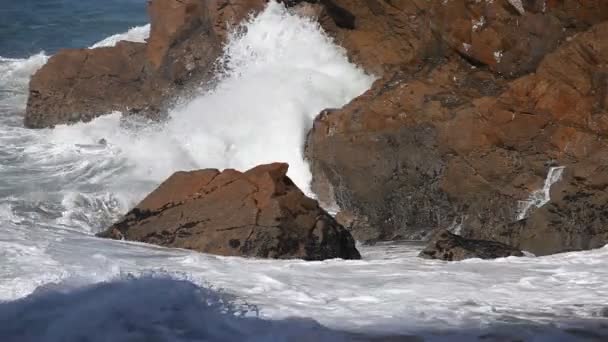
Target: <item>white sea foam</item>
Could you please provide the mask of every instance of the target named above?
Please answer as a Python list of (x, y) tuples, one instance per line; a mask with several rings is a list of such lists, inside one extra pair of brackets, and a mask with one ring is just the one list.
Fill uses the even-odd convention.
[(528, 215), (531, 209), (535, 208), (539, 208), (549, 203), (551, 199), (550, 196), (551, 187), (556, 183), (561, 180), (562, 175), (565, 168), (566, 167), (560, 166), (556, 167), (551, 167), (548, 172), (547, 176), (545, 180), (542, 188), (531, 193), (529, 199), (519, 202), (519, 208), (517, 218), (519, 220), (525, 219)]
[(150, 28), (150, 24), (146, 24), (148, 25), (134, 27), (128, 30), (127, 32), (113, 35), (102, 40), (94, 44), (89, 48), (107, 47), (116, 45), (116, 43), (120, 41), (145, 42), (149, 35)]
[[(82, 285), (114, 280), (128, 274), (137, 278), (153, 273), (189, 281), (199, 286), (216, 288), (234, 296), (234, 304), (256, 304), (260, 318), (278, 320), (299, 317), (312, 318), (332, 330), (390, 334), (412, 334), (429, 336), (428, 341), (472, 341), (472, 337), (498, 331), (529, 341), (552, 341), (551, 337), (560, 336), (565, 342), (578, 340), (564, 332), (568, 328), (577, 327), (605, 333), (600, 315), (606, 305), (601, 299), (608, 294), (608, 271), (600, 266), (608, 262), (608, 248), (539, 258), (532, 257), (499, 259), (492, 261), (472, 260), (456, 263), (449, 263), (416, 258), (419, 248), (411, 245), (385, 245), (361, 248), (364, 260), (358, 261), (331, 260), (320, 262), (258, 260), (212, 256), (187, 251), (166, 249), (135, 243), (102, 240), (68, 231), (59, 231), (49, 234), (36, 227), (27, 235), (29, 248), (10, 259), (10, 270), (19, 270), (12, 274), (0, 269), (0, 296), (2, 300), (21, 298), (40, 284), (60, 284), (55, 287), (63, 292)], [(143, 315), (130, 318), (137, 324), (145, 324), (151, 316), (159, 322), (159, 328), (171, 330), (171, 320), (162, 318), (167, 312), (161, 308), (170, 302), (147, 301), (158, 291), (135, 286), (138, 290), (124, 289), (131, 299), (121, 304), (118, 292), (111, 303), (94, 293), (84, 299), (85, 303), (99, 301), (103, 304), (93, 306), (95, 320), (88, 319), (89, 324), (98, 325), (105, 321), (97, 318), (128, 309)], [(62, 317), (82, 309), (75, 299), (73, 304), (57, 306), (54, 314), (46, 316), (47, 322), (61, 326), (65, 324)], [(193, 317), (183, 328), (196, 331), (202, 323)], [(118, 323), (109, 330), (118, 335), (130, 329)], [(41, 316), (48, 310), (42, 301), (39, 305)], [(254, 335), (257, 330), (251, 326), (246, 329)], [(138, 307), (132, 308), (133, 302), (139, 302)]]

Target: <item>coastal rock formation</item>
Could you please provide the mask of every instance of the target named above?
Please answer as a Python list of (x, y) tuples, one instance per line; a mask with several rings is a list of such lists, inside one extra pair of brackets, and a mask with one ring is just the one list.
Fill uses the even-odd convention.
[(301, 258), (307, 260), (322, 260), (332, 258), (359, 259), (360, 255), (349, 232), (341, 226), (312, 199), (305, 196), (286, 175), (288, 165), (278, 163), (259, 166), (245, 172), (227, 169), (221, 172), (214, 169), (175, 173), (132, 210), (120, 221), (98, 236), (145, 242), (164, 246), (190, 249), (202, 252), (227, 256), (241, 256), (267, 258)]
[(229, 27), (235, 27), (247, 14), (263, 9), (267, 0), (152, 0), (149, 6), (151, 30), (147, 44), (122, 42), (113, 47), (106, 47), (91, 49), (69, 49), (58, 51), (31, 79), (28, 103), (24, 122), (26, 127), (35, 128), (51, 127), (58, 124), (88, 121), (100, 115), (116, 111), (127, 113), (141, 113), (155, 118), (180, 90), (187, 90), (212, 76), (215, 61), (219, 56)]
[[(608, 226), (606, 218), (608, 153), (608, 39), (608, 2), (603, 0), (449, 1), (408, 0), (396, 1), (364, 0), (281, 0), (299, 14), (317, 19), (322, 27), (344, 48), (351, 60), (378, 77), (372, 88), (343, 108), (324, 110), (316, 119), (305, 145), (313, 176), (312, 188), (323, 204), (341, 207), (338, 219), (360, 242), (428, 238), (434, 230), (459, 227), (464, 238), (498, 241), (539, 255), (598, 247), (608, 242)], [(29, 127), (44, 127), (87, 119), (115, 110), (158, 116), (176, 93), (209, 78), (227, 33), (226, 28), (238, 24), (247, 14), (261, 10), (267, 0), (152, 0), (150, 5), (151, 35), (146, 44), (120, 42), (116, 47), (87, 50), (66, 50), (55, 55), (32, 79), (25, 123)], [(556, 167), (560, 177), (551, 178)]]
[(114, 47), (105, 47), (94, 49), (63, 50), (49, 59), (48, 63), (32, 77), (25, 121), (25, 127), (40, 128), (68, 122), (89, 121), (101, 113), (109, 113), (113, 111), (129, 109), (135, 111), (142, 110), (148, 106), (151, 97), (157, 98), (161, 95), (157, 91), (145, 92), (143, 80), (147, 77), (144, 69), (145, 53), (145, 43), (120, 42)]
[[(604, 203), (608, 202), (608, 192), (603, 174), (608, 166), (608, 124), (606, 69), (608, 62), (608, 22), (608, 4), (595, 2), (596, 7), (566, 1), (537, 3), (525, 0), (523, 15), (506, 1), (481, 2), (450, 1), (446, 2), (419, 2), (419, 15), (427, 17), (440, 44), (431, 41), (420, 50), (436, 54), (421, 53), (404, 65), (394, 65), (392, 54), (379, 61), (384, 71), (371, 89), (343, 108), (326, 110), (317, 117), (307, 142), (307, 154), (313, 173), (313, 189), (324, 204), (337, 204), (344, 211), (338, 216), (358, 240), (366, 241), (425, 238), (436, 229), (460, 226), (463, 237), (503, 242), (539, 255), (596, 247), (608, 243)], [(534, 201), (529, 198), (543, 188), (550, 169), (565, 166), (563, 177), (546, 191), (547, 201)], [(476, 45), (474, 37), (487, 31), (503, 45)], [(500, 61), (485, 58), (484, 47), (502, 54)], [(381, 14), (379, 7), (387, 7), (388, 3), (369, 1), (367, 8)], [(378, 58), (360, 49), (351, 52), (364, 59)], [(415, 30), (403, 25), (398, 27), (408, 32), (400, 37), (417, 36)], [(485, 23), (476, 26), (471, 17), (483, 15)], [(461, 43), (472, 45), (469, 51), (460, 50)], [(334, 1), (347, 7), (348, 1)], [(352, 13), (364, 13), (353, 8)]]
[(472, 258), (488, 259), (492, 259), (513, 256), (521, 256), (525, 255), (521, 251), (507, 245), (493, 241), (465, 239), (446, 230), (441, 230), (430, 240), (427, 246), (418, 256), (429, 259), (437, 259), (447, 261), (459, 261)]
[(516, 77), (533, 71), (545, 55), (556, 48), (562, 40), (608, 18), (608, 3), (601, 0), (580, 1), (574, 0), (539, 0), (515, 1), (511, 0), (473, 1), (460, 0), (440, 1), (413, 0), (401, 1), (359, 0), (292, 0), (287, 3), (316, 3), (324, 6), (326, 15), (320, 18), (321, 25), (347, 50), (351, 60), (370, 72), (380, 76), (392, 68), (427, 59), (456, 53), (475, 65), (488, 67), (492, 71), (508, 77)]

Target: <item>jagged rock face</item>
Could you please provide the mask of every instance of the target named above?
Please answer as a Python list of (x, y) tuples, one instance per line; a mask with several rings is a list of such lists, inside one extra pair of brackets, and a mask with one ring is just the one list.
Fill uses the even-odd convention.
[(397, 65), (403, 65), (415, 60), (438, 54), (441, 49), (441, 44), (432, 30), (431, 11), (433, 1), (420, 0), (400, 1), (356, 0), (321, 0), (317, 1), (325, 6), (327, 14), (333, 20), (321, 20), (322, 25), (348, 52), (350, 59), (370, 73), (381, 75), (387, 70)]
[(513, 256), (523, 256), (524, 254), (519, 250), (505, 244), (492, 241), (465, 239), (446, 230), (443, 230), (436, 233), (434, 237), (429, 242), (427, 246), (419, 255), (419, 257), (430, 259), (437, 259), (447, 261), (459, 261), (472, 258), (488, 259), (492, 259)]
[[(571, 1), (522, 2), (526, 11), (524, 17), (506, 1), (483, 2), (437, 1), (434, 6), (447, 5), (441, 25), (432, 25), (448, 49), (430, 59), (416, 60), (406, 66), (394, 66), (389, 56), (382, 75), (370, 90), (343, 108), (325, 111), (318, 116), (308, 138), (306, 153), (313, 171), (313, 188), (323, 203), (338, 203), (344, 212), (339, 216), (357, 239), (363, 241), (423, 238), (434, 229), (461, 226), (463, 237), (498, 241), (539, 254), (594, 247), (607, 243), (605, 218), (601, 203), (608, 203), (608, 191), (601, 175), (608, 165), (608, 108), (606, 75), (608, 23), (597, 23), (608, 18), (606, 3), (596, 3), (595, 12), (585, 4), (576, 7)], [(464, 17), (468, 27), (460, 39), (455, 21), (462, 15), (470, 16), (474, 11), (497, 12), (500, 16), (487, 15), (486, 28), (492, 28), (502, 45), (516, 47), (507, 43), (521, 36), (526, 46), (535, 42), (534, 34), (522, 33), (527, 19), (541, 26), (551, 22), (560, 27), (559, 37), (540, 36), (553, 43), (536, 48), (533, 56), (520, 48), (508, 64), (490, 62), (459, 50), (457, 43), (473, 34), (470, 17)], [(564, 189), (559, 181), (551, 193), (557, 200), (542, 208), (529, 210), (526, 220), (518, 220), (521, 204), (536, 190), (542, 188), (549, 169), (555, 165), (565, 166)], [(432, 7), (429, 13), (440, 13), (441, 7)], [(547, 25), (547, 34), (558, 31)], [(464, 7), (462, 13), (449, 6)], [(507, 24), (524, 26), (512, 29)], [(553, 213), (558, 206), (561, 213)]]
[(88, 121), (95, 117), (115, 111), (127, 113), (141, 113), (155, 118), (162, 113), (173, 97), (181, 91), (187, 90), (211, 77), (216, 59), (218, 58), (227, 35), (226, 29), (237, 24), (249, 13), (262, 10), (267, 0), (152, 0), (149, 6), (151, 32), (147, 44), (123, 42), (114, 47), (60, 50), (32, 78), (24, 125), (31, 128), (51, 127), (58, 124)]
[(233, 170), (220, 171), (212, 169), (175, 173), (131, 211), (120, 221), (98, 236), (139, 241), (170, 247), (185, 248), (207, 253), (229, 256), (241, 256), (267, 258), (301, 258), (307, 260), (322, 260), (332, 258), (359, 259), (360, 255), (349, 232), (341, 226), (312, 199), (305, 196), (286, 175), (288, 164), (260, 165), (244, 173)]
[(533, 71), (545, 55), (555, 49), (564, 38), (578, 31), (585, 30), (607, 18), (608, 3), (601, 0), (583, 1), (530, 0), (522, 1), (507, 0), (477, 1), (456, 0), (444, 1), (409, 0), (397, 1), (363, 0), (320, 0), (313, 1), (324, 5), (333, 22), (322, 20), (323, 27), (336, 37), (337, 41), (347, 49), (352, 60), (370, 72), (381, 75), (392, 67), (431, 57), (440, 57), (455, 51), (477, 65), (486, 66), (491, 70), (504, 76), (516, 77)]

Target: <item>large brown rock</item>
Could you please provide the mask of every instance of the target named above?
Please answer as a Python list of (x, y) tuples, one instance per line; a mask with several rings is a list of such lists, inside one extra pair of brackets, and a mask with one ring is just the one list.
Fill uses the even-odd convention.
[[(482, 61), (480, 57), (458, 51), (405, 66), (385, 68), (383, 75), (370, 90), (341, 109), (326, 110), (317, 117), (307, 143), (307, 155), (313, 171), (313, 189), (325, 204), (337, 203), (344, 211), (340, 216), (358, 241), (365, 241), (422, 238), (437, 228), (460, 228), (464, 237), (498, 241), (539, 254), (597, 247), (608, 242), (604, 203), (608, 202), (608, 194), (602, 174), (608, 165), (608, 125), (606, 67), (608, 63), (608, 23), (595, 24), (608, 17), (605, 3), (598, 3), (592, 16), (586, 5), (575, 6), (570, 1), (548, 2), (544, 11), (534, 10), (527, 1), (524, 14), (540, 18), (536, 25), (548, 21), (555, 22), (564, 33), (556, 38), (544, 37), (552, 42), (536, 50), (540, 55), (526, 55), (524, 47), (509, 66)], [(521, 204), (534, 192), (542, 188), (550, 168), (557, 165), (565, 167), (563, 183), (557, 182), (551, 192), (555, 200), (539, 209), (533, 207), (521, 221)], [(456, 31), (446, 15), (444, 25), (435, 29), (449, 46), (456, 46)], [(496, 28), (497, 36), (508, 41), (521, 35), (502, 24), (485, 24)], [(494, 1), (505, 16), (518, 18), (523, 15), (506, 2)], [(466, 2), (466, 15), (479, 6), (489, 12), (491, 2)], [(539, 43), (529, 33), (521, 37), (527, 47)], [(512, 25), (526, 21), (501, 20)], [(518, 79), (509, 78), (535, 71)], [(442, 3), (463, 4), (457, 0)]]
[(147, 108), (150, 94), (145, 94), (143, 87), (147, 75), (144, 69), (145, 53), (145, 43), (120, 42), (114, 47), (106, 47), (95, 49), (76, 49), (62, 50), (49, 59), (48, 63), (32, 77), (25, 123), (27, 127), (43, 127), (52, 126), (56, 124), (92, 120), (100, 111), (107, 113), (118, 110), (125, 110), (126, 106), (135, 111)]
[(472, 258), (491, 259), (513, 256), (525, 256), (521, 251), (505, 244), (493, 241), (466, 239), (450, 232), (446, 230), (441, 230), (435, 234), (426, 247), (419, 255), (419, 257), (430, 259), (437, 259), (447, 261), (459, 261)]
[(127, 113), (140, 113), (155, 117), (165, 109), (176, 94), (190, 89), (211, 78), (215, 62), (222, 50), (222, 45), (227, 36), (226, 29), (235, 26), (249, 13), (262, 10), (267, 0), (153, 0), (148, 7), (152, 26), (147, 44), (120, 42), (117, 46), (92, 49), (74, 49), (62, 50), (50, 58), (48, 63), (34, 74), (30, 83), (30, 93), (25, 118), (25, 126), (32, 128), (50, 127), (59, 124), (88, 121), (95, 117), (115, 111)]
[(145, 242), (170, 247), (184, 248), (217, 255), (271, 258), (300, 258), (308, 260), (321, 260), (331, 258), (359, 259), (360, 255), (349, 232), (341, 226), (312, 199), (305, 196), (286, 175), (288, 165), (279, 163), (259, 166), (245, 172), (230, 170), (219, 171), (212, 169), (175, 173), (132, 210), (120, 221), (98, 236)]

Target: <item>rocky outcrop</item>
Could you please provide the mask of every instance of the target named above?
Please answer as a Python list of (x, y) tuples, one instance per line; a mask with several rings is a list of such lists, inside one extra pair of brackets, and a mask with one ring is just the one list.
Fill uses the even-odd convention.
[[(412, 46), (412, 58), (397, 57), (408, 64), (398, 66), (391, 55), (375, 55), (362, 48), (350, 52), (359, 58), (383, 64), (368, 70), (382, 70), (381, 76), (370, 90), (343, 108), (326, 110), (317, 117), (307, 143), (307, 155), (313, 171), (313, 188), (322, 202), (338, 204), (344, 211), (338, 216), (359, 241), (425, 238), (436, 229), (460, 226), (463, 237), (503, 242), (539, 255), (600, 246), (608, 242), (604, 203), (608, 202), (608, 192), (603, 174), (608, 166), (608, 144), (605, 67), (608, 63), (606, 35), (608, 31), (608, 3), (597, 2), (545, 1), (523, 1), (523, 14), (507, 1), (400, 2), (396, 5), (378, 1), (368, 1), (359, 9), (349, 7), (348, 1), (335, 1), (355, 14), (355, 32), (360, 14), (368, 20), (387, 21), (382, 15), (415, 4), (419, 15), (427, 18), (438, 42), (417, 36), (416, 24), (395, 26), (408, 33), (393, 32)], [(543, 188), (548, 172), (555, 166), (565, 167), (563, 178), (550, 189), (551, 201), (540, 208), (532, 205), (522, 218), (522, 207), (534, 193)]]
[(472, 258), (491, 259), (513, 256), (523, 256), (524, 254), (519, 250), (505, 244), (492, 241), (467, 239), (454, 234), (446, 230), (441, 230), (430, 240), (427, 246), (419, 255), (419, 257), (430, 259), (437, 259), (447, 261), (459, 261)]
[(262, 9), (267, 0), (153, 0), (148, 7), (152, 26), (147, 44), (122, 42), (113, 47), (62, 50), (50, 58), (48, 63), (35, 73), (30, 82), (30, 91), (24, 124), (31, 128), (51, 127), (58, 124), (88, 121), (97, 116), (115, 111), (144, 114), (156, 118), (180, 91), (187, 90), (211, 77), (215, 62), (219, 55), (227, 35), (227, 29), (236, 25), (248, 14)]
[[(608, 150), (608, 1), (550, 0), (437, 1), (419, 0), (390, 1), (370, 0), (282, 0), (300, 14), (313, 17), (347, 50), (349, 58), (379, 78), (370, 90), (341, 109), (326, 109), (316, 118), (305, 148), (313, 173), (313, 189), (322, 203), (343, 208), (337, 218), (361, 241), (427, 238), (434, 230), (457, 226), (464, 237), (502, 242), (540, 255), (596, 247), (608, 242), (606, 219)], [(227, 25), (238, 23), (248, 13), (262, 9), (266, 0), (153, 0), (149, 8), (153, 27), (147, 44), (122, 43), (112, 48), (63, 51), (52, 58), (32, 79), (26, 124), (33, 128), (88, 119), (112, 110), (159, 114), (175, 93), (208, 78), (225, 37)], [(561, 178), (546, 182), (553, 167), (565, 168)]]
[(148, 78), (144, 68), (145, 54), (145, 43), (120, 42), (114, 47), (104, 47), (96, 49), (85, 49), (63, 50), (50, 58), (47, 64), (32, 77), (25, 123), (26, 127), (37, 128), (52, 126), (56, 124), (81, 121), (89, 121), (100, 113), (107, 113), (129, 109), (133, 111), (143, 110), (150, 105), (149, 98), (157, 98), (161, 95), (156, 89), (144, 89), (144, 80)]
[(120, 221), (98, 236), (138, 241), (170, 247), (184, 248), (206, 253), (228, 256), (241, 256), (267, 258), (301, 258), (307, 260), (322, 260), (332, 258), (359, 259), (360, 255), (349, 232), (341, 226), (312, 199), (305, 196), (286, 175), (288, 164), (276, 164), (258, 166), (245, 172), (230, 170), (219, 171), (212, 169), (175, 173), (132, 210)]
[(491, 70), (509, 78), (533, 71), (546, 53), (555, 49), (563, 39), (577, 32), (585, 30), (607, 18), (608, 3), (601, 0), (582, 1), (574, 0), (529, 0), (518, 2), (505, 0), (479, 1), (452, 0), (446, 1), (409, 0), (405, 1), (356, 0), (291, 0), (290, 3), (304, 2), (321, 4), (325, 9), (325, 16), (321, 16), (321, 24), (348, 52), (352, 60), (370, 72), (381, 75), (395, 67), (430, 58), (456, 53), (478, 66), (486, 66)]

